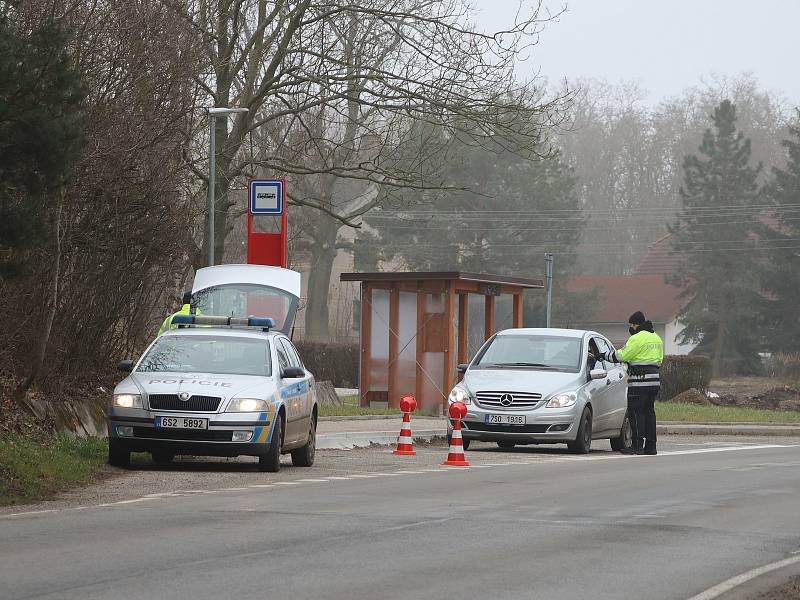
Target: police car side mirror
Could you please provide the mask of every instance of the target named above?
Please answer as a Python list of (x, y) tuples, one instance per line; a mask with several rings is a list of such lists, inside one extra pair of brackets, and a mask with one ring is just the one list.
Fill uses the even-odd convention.
[(461, 363), (463, 364), (458, 364), (457, 369), (459, 373), (466, 373), (467, 369), (468, 369), (469, 365), (468, 363)]
[(118, 370), (124, 372), (128, 372), (128, 373), (132, 372), (135, 363), (131, 360), (122, 360), (118, 365)]
[(287, 367), (281, 371), (281, 377), (284, 379), (297, 378), (301, 378), (305, 377), (305, 370), (299, 367)]
[(594, 369), (590, 371), (590, 379), (595, 380), (603, 379), (607, 377), (608, 373), (605, 369)]

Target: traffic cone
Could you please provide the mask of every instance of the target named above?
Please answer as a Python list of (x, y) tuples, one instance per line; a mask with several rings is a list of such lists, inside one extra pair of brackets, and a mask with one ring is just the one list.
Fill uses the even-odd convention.
[(413, 442), (409, 412), (403, 412), (403, 420), (400, 433), (398, 439), (397, 447), (392, 453), (396, 455), (417, 455), (413, 447)]
[(450, 441), (448, 457), (442, 464), (448, 466), (470, 466), (470, 464), (466, 459), (464, 452), (461, 430), (461, 421), (466, 414), (466, 406), (460, 402), (456, 402), (450, 405), (449, 413), (454, 422), (453, 429)]

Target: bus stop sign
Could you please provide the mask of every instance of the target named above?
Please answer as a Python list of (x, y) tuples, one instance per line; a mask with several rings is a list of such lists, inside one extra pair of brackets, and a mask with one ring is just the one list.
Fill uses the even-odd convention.
[(286, 238), (287, 234), (287, 217), (285, 207), (285, 193), (286, 183), (284, 178), (280, 180), (250, 180), (248, 188), (249, 203), (247, 235), (247, 264), (256, 264), (287, 268)]

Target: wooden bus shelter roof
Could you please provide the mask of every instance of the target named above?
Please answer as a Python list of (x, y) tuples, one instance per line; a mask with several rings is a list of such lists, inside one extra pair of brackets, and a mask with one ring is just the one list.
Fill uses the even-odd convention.
[(381, 282), (418, 281), (458, 281), (509, 286), (530, 289), (544, 289), (544, 282), (540, 279), (533, 279), (505, 276), (453, 271), (445, 272), (379, 272), (357, 273), (341, 273), (340, 281)]

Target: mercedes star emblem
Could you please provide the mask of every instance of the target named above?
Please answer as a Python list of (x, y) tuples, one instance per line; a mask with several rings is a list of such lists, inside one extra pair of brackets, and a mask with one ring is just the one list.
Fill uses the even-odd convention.
[(509, 406), (512, 404), (513, 400), (513, 396), (511, 394), (505, 393), (507, 394), (503, 394), (500, 398), (500, 403), (504, 406)]

